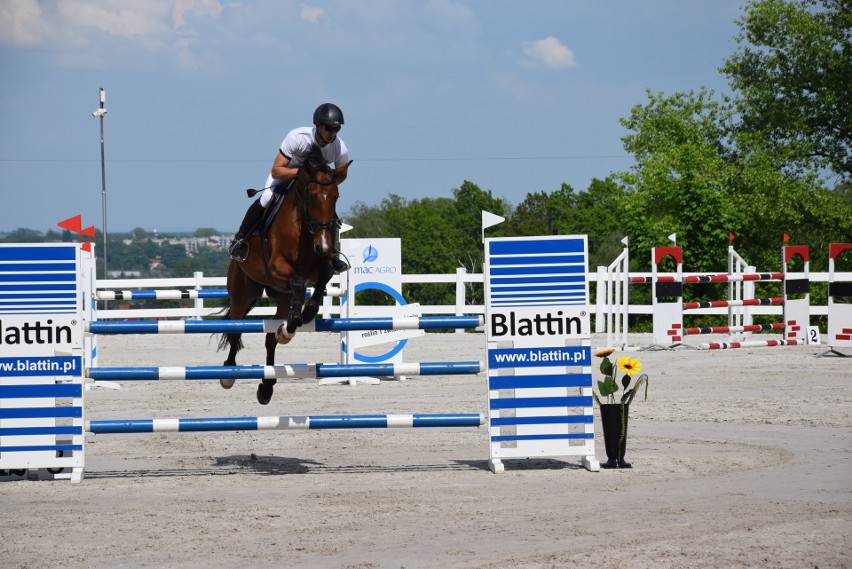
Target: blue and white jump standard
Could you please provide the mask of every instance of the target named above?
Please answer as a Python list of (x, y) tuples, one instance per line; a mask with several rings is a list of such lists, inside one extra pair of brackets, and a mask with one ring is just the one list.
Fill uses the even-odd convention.
[(489, 466), (493, 472), (503, 472), (503, 459), (518, 458), (580, 456), (584, 467), (594, 472), (601, 468), (595, 457), (593, 408), (586, 236), (555, 236), (528, 238), (501, 238), (485, 239), (485, 276), (490, 461)]
[(82, 255), (91, 255), (74, 244), (36, 244), (22, 245), (2, 244), (0, 248), (0, 287), (4, 292), (0, 301), (0, 320), (3, 332), (0, 342), (0, 479), (20, 477), (63, 478), (78, 482), (82, 480), (84, 462), (83, 401), (83, 339), (80, 315), (84, 300), (83, 276), (79, 269)]

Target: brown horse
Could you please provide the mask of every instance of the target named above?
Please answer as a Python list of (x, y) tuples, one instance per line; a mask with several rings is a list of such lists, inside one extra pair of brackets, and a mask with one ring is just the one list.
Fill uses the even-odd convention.
[[(334, 250), (333, 224), (338, 223), (335, 217), (335, 208), (339, 195), (338, 185), (345, 180), (350, 163), (331, 170), (318, 155), (306, 161), (294, 182), (282, 198), (283, 202), (265, 237), (253, 235), (249, 242), (249, 252), (244, 262), (230, 261), (226, 283), (230, 302), (225, 310), (224, 319), (239, 320), (245, 318), (265, 289), (268, 296), (276, 302), (277, 308), (274, 319), (286, 319), (276, 333), (266, 333), (266, 365), (273, 366), (277, 344), (285, 344), (291, 340), (299, 326), (312, 320), (318, 312), (326, 286), (334, 274), (331, 261)], [(219, 343), (219, 349), (230, 348), (224, 366), (236, 366), (236, 353), (243, 347), (240, 333), (225, 333)], [(262, 380), (258, 387), (256, 399), (265, 406), (271, 399), (276, 378)], [(314, 292), (305, 304), (306, 287), (313, 283)], [(226, 390), (233, 385), (234, 379), (223, 379), (219, 381)]]

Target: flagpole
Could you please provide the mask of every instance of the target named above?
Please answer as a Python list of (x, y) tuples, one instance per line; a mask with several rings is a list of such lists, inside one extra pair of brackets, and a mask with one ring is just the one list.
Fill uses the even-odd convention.
[(104, 132), (104, 118), (107, 113), (105, 106), (105, 92), (103, 88), (99, 89), (99, 98), (100, 104), (98, 109), (91, 114), (100, 119), (100, 140), (101, 162), (102, 192), (102, 215), (103, 237), (103, 249), (104, 279), (108, 278), (107, 245), (107, 199), (105, 169), (105, 155)]

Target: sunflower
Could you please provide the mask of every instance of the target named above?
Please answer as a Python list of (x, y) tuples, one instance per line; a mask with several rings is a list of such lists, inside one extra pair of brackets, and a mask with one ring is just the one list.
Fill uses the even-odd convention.
[(617, 367), (631, 377), (631, 378), (642, 370), (642, 365), (640, 361), (636, 359), (627, 356), (623, 356), (618, 359), (617, 363)]

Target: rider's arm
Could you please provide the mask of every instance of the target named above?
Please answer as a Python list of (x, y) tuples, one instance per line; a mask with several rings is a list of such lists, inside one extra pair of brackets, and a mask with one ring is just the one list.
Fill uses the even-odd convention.
[(290, 159), (286, 157), (283, 153), (279, 151), (274, 161), (271, 171), (271, 178), (278, 180), (288, 180), (296, 177), (298, 173), (298, 168), (289, 167)]

